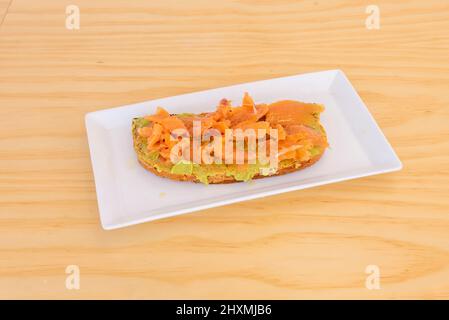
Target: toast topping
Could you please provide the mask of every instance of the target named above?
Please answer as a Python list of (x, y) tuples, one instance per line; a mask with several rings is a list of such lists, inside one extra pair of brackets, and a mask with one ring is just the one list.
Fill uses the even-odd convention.
[[(139, 148), (149, 162), (155, 163), (154, 167), (158, 170), (166, 171), (176, 175), (194, 175), (202, 182), (207, 183), (209, 177), (216, 174), (231, 175), (238, 181), (251, 179), (255, 174), (268, 175), (275, 174), (277, 170), (257, 159), (253, 159), (252, 154), (263, 155), (270, 158), (269, 153), (274, 147), (277, 159), (281, 164), (292, 163), (297, 167), (304, 162), (322, 154), (328, 145), (326, 135), (319, 121), (319, 115), (324, 109), (323, 105), (288, 100), (284, 100), (269, 104), (256, 104), (246, 92), (240, 106), (232, 106), (229, 100), (223, 98), (214, 112), (195, 114), (188, 113), (173, 115), (159, 107), (155, 114), (134, 120), (133, 125), (137, 133)], [(249, 134), (238, 140), (242, 132), (256, 132), (253, 136)], [(199, 162), (195, 155), (195, 151), (199, 151)], [(234, 142), (230, 149), (226, 142)], [(174, 152), (179, 157), (173, 162)], [(238, 162), (239, 156), (244, 162)], [(264, 143), (263, 150), (260, 143)]]

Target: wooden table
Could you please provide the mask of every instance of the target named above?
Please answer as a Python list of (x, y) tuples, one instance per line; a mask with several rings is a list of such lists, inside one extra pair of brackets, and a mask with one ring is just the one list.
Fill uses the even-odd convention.
[[(270, 1), (266, 0), (214, 1), (204, 0), (186, 1), (0, 0), (0, 141), (0, 298), (417, 298), (449, 298), (449, 2), (445, 0), (375, 1), (380, 10), (380, 30), (370, 30), (365, 27), (367, 1)], [(250, 81), (336, 68), (340, 68), (348, 75), (403, 162), (405, 168), (399, 172), (355, 180), (221, 207), (113, 231), (104, 231), (100, 226), (84, 122), (86, 112), (152, 99)], [(80, 30), (68, 30), (65, 25), (68, 4), (77, 4), (81, 13)], [(368, 290), (365, 285), (367, 264), (380, 268), (380, 290)], [(77, 265), (80, 269), (80, 290), (66, 289), (67, 265)]]

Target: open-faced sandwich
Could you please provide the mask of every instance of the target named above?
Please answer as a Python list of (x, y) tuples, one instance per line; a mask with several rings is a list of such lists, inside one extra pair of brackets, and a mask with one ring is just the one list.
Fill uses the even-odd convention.
[(320, 114), (324, 109), (323, 105), (289, 100), (284, 100), (269, 104), (255, 104), (250, 96), (245, 93), (241, 106), (232, 106), (229, 100), (221, 99), (216, 111), (197, 114), (171, 114), (162, 108), (158, 108), (156, 114), (133, 119), (132, 128), (134, 147), (139, 161), (143, 167), (157, 175), (176, 180), (218, 184), (243, 181), (288, 173), (308, 167), (320, 159), (328, 145), (325, 131), (320, 122)]

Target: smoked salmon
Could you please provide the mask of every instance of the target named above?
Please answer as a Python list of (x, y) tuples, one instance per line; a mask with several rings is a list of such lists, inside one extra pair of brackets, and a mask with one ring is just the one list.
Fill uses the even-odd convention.
[[(147, 169), (159, 175), (177, 180), (184, 180), (207, 183), (224, 183), (242, 181), (281, 174), (301, 169), (314, 163), (322, 156), (328, 146), (325, 130), (320, 122), (320, 114), (325, 110), (323, 105), (289, 100), (282, 100), (269, 104), (255, 102), (249, 94), (245, 93), (239, 106), (232, 106), (230, 100), (222, 99), (214, 112), (195, 114), (171, 114), (165, 109), (158, 107), (155, 114), (134, 119), (132, 124), (134, 146), (140, 163)], [(272, 146), (276, 146), (274, 151), (277, 162), (274, 169), (261, 161), (249, 163), (249, 159), (253, 159), (255, 154), (272, 157)], [(227, 160), (234, 161), (240, 156), (246, 163), (234, 163)], [(236, 141), (243, 131), (246, 135), (242, 141)], [(201, 154), (195, 159), (191, 159), (196, 150)], [(261, 149), (260, 141), (266, 144), (265, 150)], [(230, 147), (226, 146), (226, 142), (236, 143)], [(214, 163), (206, 161), (207, 155)], [(175, 153), (177, 158), (176, 162), (172, 161)], [(257, 144), (251, 144), (254, 138)], [(199, 138), (194, 134), (199, 133)]]

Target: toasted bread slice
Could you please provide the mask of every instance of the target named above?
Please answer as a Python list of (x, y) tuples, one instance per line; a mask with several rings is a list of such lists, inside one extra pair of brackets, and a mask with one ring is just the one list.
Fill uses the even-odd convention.
[[(322, 105), (289, 100), (284, 100), (269, 104), (255, 104), (251, 97), (245, 92), (241, 106), (232, 107), (228, 100), (222, 99), (215, 112), (196, 114), (182, 114), (174, 115), (161, 108), (153, 115), (134, 119), (132, 123), (132, 132), (134, 147), (139, 161), (143, 167), (159, 176), (176, 180), (198, 182), (209, 184), (216, 184), (237, 182), (279, 175), (303, 169), (315, 163), (320, 159), (328, 145), (325, 131), (319, 121), (319, 115), (325, 109)], [(269, 143), (275, 143), (277, 165), (270, 167), (270, 164), (261, 165), (257, 162), (253, 164), (211, 164), (195, 163), (189, 160), (180, 160), (174, 164), (170, 160), (171, 152), (179, 149), (173, 149), (178, 142), (173, 139), (177, 129), (182, 129), (186, 138), (192, 142), (195, 135), (195, 126), (200, 123), (199, 131), (214, 129), (216, 133), (221, 134), (225, 145), (229, 142), (234, 143), (233, 138), (227, 138), (227, 133), (238, 134), (239, 130), (251, 130), (258, 133), (257, 139), (269, 139)], [(249, 145), (249, 140), (238, 140), (234, 135), (236, 145), (230, 147), (240, 150), (245, 150), (245, 158), (250, 156), (250, 149), (256, 151), (255, 145)], [(191, 144), (183, 146), (183, 150), (190, 150), (190, 155), (198, 149)], [(207, 142), (201, 141), (200, 152), (207, 151)], [(216, 157), (223, 163), (224, 154), (217, 153)], [(265, 130), (266, 134), (259, 135), (261, 129)], [(235, 157), (229, 151), (227, 156)], [(218, 139), (218, 148), (222, 147)], [(202, 140), (203, 134), (198, 137)]]
[[(252, 171), (252, 174), (248, 175), (234, 174), (236, 165), (211, 165), (201, 164), (199, 168), (200, 174), (193, 172), (190, 174), (178, 174), (172, 172), (173, 165), (168, 164), (160, 159), (158, 155), (149, 151), (146, 144), (146, 139), (139, 135), (138, 130), (143, 125), (149, 125), (144, 118), (134, 118), (132, 124), (132, 133), (134, 144), (134, 148), (136, 152), (139, 163), (146, 169), (155, 174), (162, 177), (180, 181), (184, 181), (199, 182), (207, 184), (220, 184), (247, 181), (253, 179), (257, 179), (285, 174), (300, 170), (309, 167), (318, 161), (324, 153), (325, 149), (303, 161), (300, 160), (288, 159), (280, 161), (277, 171), (264, 174), (258, 169), (256, 165), (248, 165), (248, 171)], [(325, 135), (324, 128), (319, 124), (319, 130)], [(255, 169), (260, 172), (254, 172)]]

